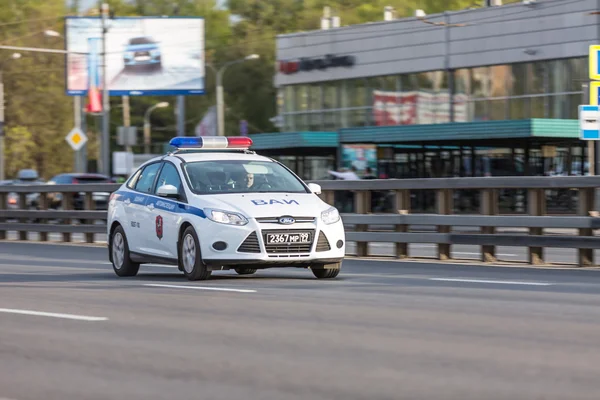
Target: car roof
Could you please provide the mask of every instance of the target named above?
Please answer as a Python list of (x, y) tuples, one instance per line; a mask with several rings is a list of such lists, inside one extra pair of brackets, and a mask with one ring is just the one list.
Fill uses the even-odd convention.
[(232, 151), (216, 152), (204, 152), (200, 151), (196, 152), (185, 153), (185, 152), (174, 154), (174, 156), (178, 157), (186, 162), (208, 161), (229, 160), (236, 160), (259, 161), (272, 162), (273, 160), (267, 157), (251, 153), (236, 152)]

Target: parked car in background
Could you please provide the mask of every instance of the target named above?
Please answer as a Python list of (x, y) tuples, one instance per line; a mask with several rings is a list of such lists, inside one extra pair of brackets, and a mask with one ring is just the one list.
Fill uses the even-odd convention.
[[(114, 183), (116, 182), (110, 177), (102, 174), (86, 173), (64, 173), (52, 177), (47, 183), (51, 185), (68, 185)], [(96, 210), (107, 210), (110, 192), (93, 192), (92, 197)], [(49, 193), (48, 197), (49, 201), (49, 208), (56, 209), (64, 208), (62, 193)], [(73, 210), (84, 210), (85, 192), (72, 193), (72, 198)]]
[[(11, 181), (3, 181), (5, 185), (41, 185), (46, 184), (44, 180), (40, 178), (38, 172), (33, 169), (23, 169), (18, 171), (17, 178)], [(29, 209), (33, 210), (38, 209), (39, 203), (39, 193), (30, 193), (26, 195), (26, 205), (19, 205), (19, 195), (15, 192), (10, 192), (7, 197), (8, 209)]]

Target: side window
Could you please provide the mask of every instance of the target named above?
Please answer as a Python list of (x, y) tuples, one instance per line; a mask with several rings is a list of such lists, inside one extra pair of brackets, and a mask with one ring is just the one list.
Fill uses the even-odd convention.
[(149, 165), (144, 168), (139, 178), (137, 184), (136, 182), (135, 190), (145, 193), (149, 193), (152, 191), (152, 187), (161, 164), (157, 162)]
[(176, 168), (173, 164), (169, 163), (165, 163), (163, 168), (159, 176), (155, 191), (155, 194), (158, 188), (164, 185), (172, 185), (176, 187), (181, 195), (183, 191), (182, 183), (178, 172)]
[(131, 178), (128, 182), (126, 186), (131, 189), (134, 189), (138, 179), (139, 179), (142, 169), (138, 169)]

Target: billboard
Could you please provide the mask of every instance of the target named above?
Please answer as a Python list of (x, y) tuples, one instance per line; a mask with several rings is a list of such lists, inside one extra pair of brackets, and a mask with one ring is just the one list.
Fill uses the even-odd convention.
[[(127, 95), (190, 95), (205, 94), (204, 37), (204, 19), (196, 17), (118, 17), (106, 20), (106, 56), (107, 84), (110, 95), (116, 96)], [(104, 82), (102, 74), (102, 57), (88, 56), (97, 52), (98, 44), (102, 53), (102, 23), (100, 17), (66, 17), (65, 22), (66, 49), (68, 53), (66, 59), (66, 94), (73, 96), (88, 96), (88, 90), (97, 90)], [(89, 65), (92, 61), (100, 65)]]
[(358, 175), (364, 175), (367, 167), (370, 167), (373, 171), (377, 171), (377, 149), (376, 145), (366, 144), (344, 144), (342, 147), (342, 168), (348, 168), (355, 167)]
[[(431, 93), (423, 91), (393, 92), (373, 90), (373, 113), (376, 126), (397, 125), (432, 124), (450, 122), (450, 97), (447, 92), (437, 93)], [(468, 96), (463, 94), (456, 94), (453, 96), (454, 106), (454, 122), (468, 122)]]

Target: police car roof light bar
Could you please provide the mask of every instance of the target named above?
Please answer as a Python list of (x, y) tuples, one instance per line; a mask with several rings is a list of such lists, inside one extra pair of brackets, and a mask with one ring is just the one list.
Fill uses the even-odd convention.
[(247, 149), (253, 144), (251, 138), (242, 136), (238, 137), (219, 137), (176, 137), (171, 139), (169, 143), (170, 145), (179, 149), (224, 149), (222, 150), (231, 149)]

